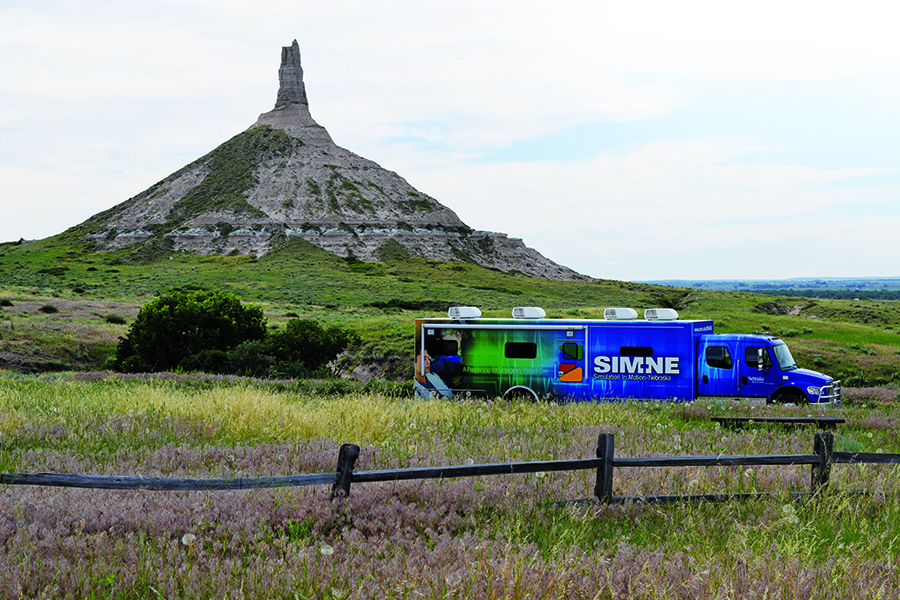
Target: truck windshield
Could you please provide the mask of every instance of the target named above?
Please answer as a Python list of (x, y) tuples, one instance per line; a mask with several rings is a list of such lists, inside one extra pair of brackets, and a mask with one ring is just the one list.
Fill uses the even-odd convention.
[(776, 359), (782, 371), (787, 371), (797, 369), (798, 367), (791, 354), (786, 344), (782, 343), (778, 344), (774, 344), (773, 349)]

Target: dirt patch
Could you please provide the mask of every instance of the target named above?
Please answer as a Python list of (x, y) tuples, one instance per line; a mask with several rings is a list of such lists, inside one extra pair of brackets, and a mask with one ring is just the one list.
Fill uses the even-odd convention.
[(63, 318), (75, 318), (91, 316), (105, 317), (110, 314), (116, 314), (128, 318), (135, 318), (140, 309), (139, 305), (107, 301), (85, 300), (73, 300), (54, 298), (39, 298), (26, 300), (13, 300), (13, 305), (0, 308), (0, 314), (13, 315), (40, 313), (43, 306), (54, 306), (59, 311), (53, 316)]
[(774, 302), (764, 302), (753, 307), (753, 312), (774, 315), (788, 315), (792, 309), (786, 305)]
[(9, 351), (0, 351), (0, 370), (5, 370), (14, 371), (25, 374), (32, 374), (65, 370), (64, 365), (47, 357), (36, 356)]

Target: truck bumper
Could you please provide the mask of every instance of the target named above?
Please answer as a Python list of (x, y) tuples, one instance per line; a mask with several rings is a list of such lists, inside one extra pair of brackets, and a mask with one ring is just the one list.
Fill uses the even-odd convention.
[(819, 396), (815, 401), (816, 404), (822, 404), (834, 406), (840, 406), (841, 402), (841, 381), (835, 380), (821, 388)]

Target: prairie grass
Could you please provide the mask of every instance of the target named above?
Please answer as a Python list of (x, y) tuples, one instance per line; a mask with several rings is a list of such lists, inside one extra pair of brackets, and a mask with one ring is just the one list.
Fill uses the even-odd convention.
[[(349, 499), (332, 501), (325, 487), (227, 492), (133, 492), (6, 486), (0, 493), (0, 597), (148, 598), (680, 598), (723, 597), (814, 598), (897, 597), (900, 586), (900, 471), (897, 467), (836, 465), (828, 493), (798, 501), (789, 492), (809, 490), (809, 467), (616, 469), (615, 495), (768, 492), (761, 501), (657, 506), (634, 503), (607, 506), (590, 501), (596, 473), (589, 471), (354, 485)], [(129, 476), (208, 477), (283, 475), (334, 471), (339, 443), (352, 442), (362, 446), (357, 470), (593, 457), (598, 433), (615, 433), (617, 456), (810, 453), (814, 431), (763, 425), (733, 431), (719, 428), (708, 417), (727, 415), (802, 415), (810, 408), (716, 402), (535, 404), (494, 401), (419, 401), (382, 394), (327, 395), (264, 383), (118, 378), (82, 382), (67, 374), (32, 376), (0, 373), (0, 472), (65, 472)], [(836, 432), (836, 448), (900, 453), (895, 404), (862, 399), (838, 412), (848, 423)]]

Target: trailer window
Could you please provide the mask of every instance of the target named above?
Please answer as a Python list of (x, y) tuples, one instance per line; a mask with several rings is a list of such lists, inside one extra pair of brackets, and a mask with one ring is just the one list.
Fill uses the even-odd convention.
[(727, 369), (731, 369), (733, 366), (733, 362), (727, 347), (710, 346), (706, 348), (706, 359), (707, 365), (714, 368)]
[(653, 357), (653, 349), (650, 347), (620, 347), (620, 356), (627, 357)]
[(507, 342), (505, 345), (505, 357), (509, 359), (535, 359), (537, 355), (537, 347), (536, 343), (526, 342)]
[(458, 355), (458, 340), (438, 340), (433, 343), (433, 348), (429, 350), (430, 354), (434, 356), (439, 356)]

